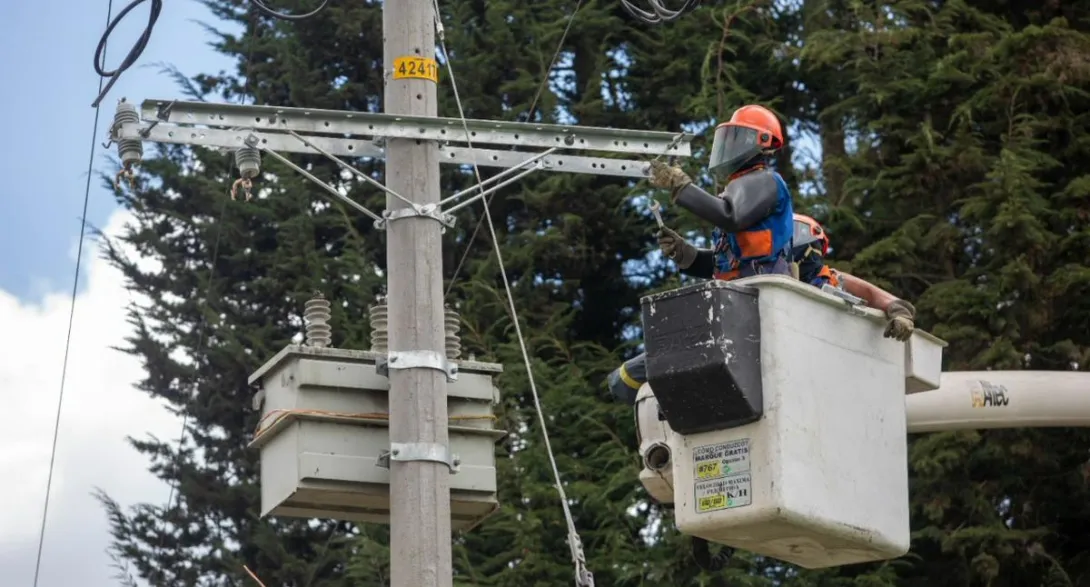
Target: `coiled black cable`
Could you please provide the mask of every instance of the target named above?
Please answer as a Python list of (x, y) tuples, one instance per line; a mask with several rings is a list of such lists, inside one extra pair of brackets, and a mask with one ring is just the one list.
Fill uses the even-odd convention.
[(675, 20), (684, 14), (693, 10), (700, 5), (701, 0), (684, 0), (681, 6), (677, 9), (671, 9), (666, 7), (661, 0), (647, 0), (652, 10), (650, 11), (637, 6), (632, 0), (621, 0), (622, 5), (629, 14), (642, 21), (651, 24), (656, 24)]
[(298, 15), (285, 14), (272, 9), (261, 0), (251, 0), (251, 3), (256, 7), (264, 14), (273, 18), (288, 21), (300, 21), (315, 16), (324, 10), (328, 6), (329, 0), (322, 0), (319, 6), (310, 12)]
[(104, 52), (109, 36), (124, 17), (135, 8), (146, 0), (134, 0), (117, 14), (108, 25), (99, 42), (94, 55), (94, 67), (97, 74), (104, 78), (111, 78), (92, 104), (96, 108), (118, 79), (121, 74), (133, 65), (145, 49), (149, 41), (154, 27), (160, 15), (163, 5), (162, 0), (151, 0), (151, 6), (147, 26), (116, 70), (107, 71)]

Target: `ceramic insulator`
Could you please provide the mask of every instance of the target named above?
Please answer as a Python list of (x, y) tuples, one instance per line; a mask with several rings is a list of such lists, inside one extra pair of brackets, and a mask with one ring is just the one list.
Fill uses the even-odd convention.
[(457, 359), (461, 357), (460, 324), (460, 318), (458, 312), (447, 305), (444, 312), (445, 353), (448, 359)]
[(380, 353), (388, 353), (388, 308), (385, 297), (378, 297), (374, 305), (369, 308), (369, 319), (371, 330), (371, 350)]
[[(142, 141), (137, 139), (123, 139), (116, 141), (118, 154), (123, 166), (128, 167), (142, 159), (143, 152)], [(140, 118), (136, 106), (131, 103), (121, 100), (118, 104), (115, 114), (114, 127), (118, 128), (123, 124), (139, 124)]]
[(330, 321), (331, 315), (331, 305), (320, 292), (314, 297), (306, 302), (304, 308), (304, 320), (306, 324), (306, 345), (316, 347), (329, 347), (332, 342)]
[(235, 162), (241, 177), (247, 179), (252, 179), (260, 173), (260, 167), (261, 159), (259, 150), (255, 147), (245, 146), (237, 149), (234, 154), (235, 158)]

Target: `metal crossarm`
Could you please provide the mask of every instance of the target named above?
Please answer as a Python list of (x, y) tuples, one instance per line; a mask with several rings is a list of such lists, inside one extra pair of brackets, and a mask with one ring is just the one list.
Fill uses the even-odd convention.
[[(110, 134), (127, 166), (141, 158), (143, 141), (232, 149), (241, 175), (240, 180), (249, 200), (250, 180), (259, 174), (261, 151), (277, 159), (339, 199), (374, 220), (376, 229), (384, 230), (390, 221), (411, 217), (429, 217), (445, 227), (452, 227), (456, 220), (453, 213), (539, 170), (592, 175), (645, 178), (649, 170), (648, 157), (691, 157), (690, 138), (688, 134), (547, 124), (439, 118), (402, 114), (395, 115), (313, 109), (162, 100), (145, 100), (139, 109), (121, 100)], [(433, 204), (418, 204), (359, 171), (339, 157), (387, 159), (387, 139), (434, 142), (440, 163), (505, 168), (503, 172), (476, 185)], [(319, 154), (409, 206), (375, 214), (319, 178), (285, 158), (281, 153)], [(640, 160), (564, 154), (562, 150), (637, 155)], [(480, 143), (501, 148), (480, 148)]]
[[(460, 143), (467, 142), (462, 119), (284, 107), (240, 105), (185, 101), (147, 100), (142, 103), (142, 118), (146, 121), (180, 124), (196, 124), (214, 127), (246, 128), (256, 131), (293, 131), (305, 133), (327, 133), (341, 136), (422, 139)], [(675, 143), (677, 133), (564, 125), (477, 120), (466, 120), (472, 143), (543, 148), (557, 147), (569, 149), (634, 154), (688, 157), (691, 153), (688, 139)], [(164, 104), (169, 106), (164, 114)]]
[[(161, 143), (181, 144), (230, 149), (244, 147), (246, 138), (252, 134), (260, 139), (260, 148), (267, 148), (282, 153), (322, 154), (287, 133), (253, 131), (246, 129), (222, 129), (164, 124), (153, 121), (118, 125), (114, 140), (138, 140)], [(638, 178), (646, 177), (648, 164), (644, 161), (572, 155), (550, 154), (541, 160), (546, 169), (555, 172)], [(507, 168), (520, 167), (530, 157), (536, 154), (532, 151), (498, 150), (461, 147), (439, 144), (440, 163), (462, 165), (471, 165), (475, 162), (482, 167)], [(340, 157), (384, 158), (385, 150), (372, 139), (352, 139), (307, 135), (307, 140), (329, 154)]]

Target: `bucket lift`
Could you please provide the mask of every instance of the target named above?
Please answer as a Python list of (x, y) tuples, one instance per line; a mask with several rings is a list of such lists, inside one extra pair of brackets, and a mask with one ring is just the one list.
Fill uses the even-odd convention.
[(642, 298), (648, 381), (637, 395), (635, 410), (644, 468), (639, 477), (651, 496), (664, 503), (673, 502), (677, 526), (685, 534), (812, 569), (895, 558), (907, 552), (910, 545), (905, 394), (938, 389), (944, 342), (918, 329), (906, 344), (883, 337), (884, 315), (785, 276), (759, 276), (727, 282), (711, 281)]

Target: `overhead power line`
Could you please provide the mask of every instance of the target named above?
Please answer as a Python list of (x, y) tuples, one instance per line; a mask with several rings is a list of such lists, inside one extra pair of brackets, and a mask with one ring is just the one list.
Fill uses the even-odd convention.
[(253, 5), (262, 13), (270, 17), (281, 20), (290, 21), (300, 21), (315, 16), (323, 11), (329, 5), (329, 0), (322, 0), (318, 7), (309, 12), (297, 15), (293, 15), (285, 13), (279, 12), (271, 8), (261, 0), (250, 0)]
[[(568, 541), (575, 574), (576, 587), (594, 587), (593, 575), (587, 566), (581, 540), (573, 518), (549, 436), (547, 425), (540, 399), (532, 366), (509, 280), (507, 276), (501, 248), (487, 201), (483, 208), (484, 213), (483, 217), (487, 222), (497, 260), (518, 342), (528, 377), (531, 393), (538, 418), (545, 447), (548, 456), (566, 524)], [(463, 126), (470, 153), (474, 152), (467, 120), (463, 109), (449, 52), (446, 46), (441, 20), (439, 0), (433, 0), (439, 43), (450, 78), (458, 114)], [(474, 157), (473, 168), (479, 187), (483, 184), (477, 162)], [(580, 0), (570, 18), (564, 33), (566, 35), (581, 4)], [(549, 76), (547, 71), (544, 82), (548, 82)], [(562, 37), (560, 47), (564, 46)], [(561, 52), (559, 47), (556, 56)]]
[[(121, 74), (134, 64), (146, 48), (163, 6), (162, 0), (151, 0), (149, 19), (145, 29), (116, 70), (107, 71), (105, 63), (105, 50), (109, 36), (124, 17), (135, 8), (146, 0), (134, 0), (117, 14), (115, 19), (108, 20), (108, 25), (99, 42), (94, 55), (94, 65), (96, 73), (103, 78), (111, 78), (105, 87), (100, 83), (98, 95), (92, 105), (97, 109), (104, 98), (119, 78)], [(112, 8), (112, 0), (109, 1)]]
[[(85, 193), (83, 199), (76, 263), (74, 273), (69, 316), (60, 380), (60, 385), (55, 416), (50, 460), (36, 556), (33, 586), (37, 587), (39, 579), (46, 527), (59, 433), (59, 427), (63, 404), (68, 361), (74, 320), (75, 305), (78, 289), (84, 241), (86, 232), (87, 214), (94, 161), (97, 145), (97, 135), (100, 116), (100, 108), (96, 100), (94, 120), (91, 135), (91, 144), (86, 173)], [(103, 37), (96, 52), (96, 70), (100, 54), (105, 59), (107, 33)], [(113, 0), (109, 0), (106, 15), (108, 26), (111, 20)], [(100, 95), (102, 94), (106, 76), (102, 76), (98, 85)]]

